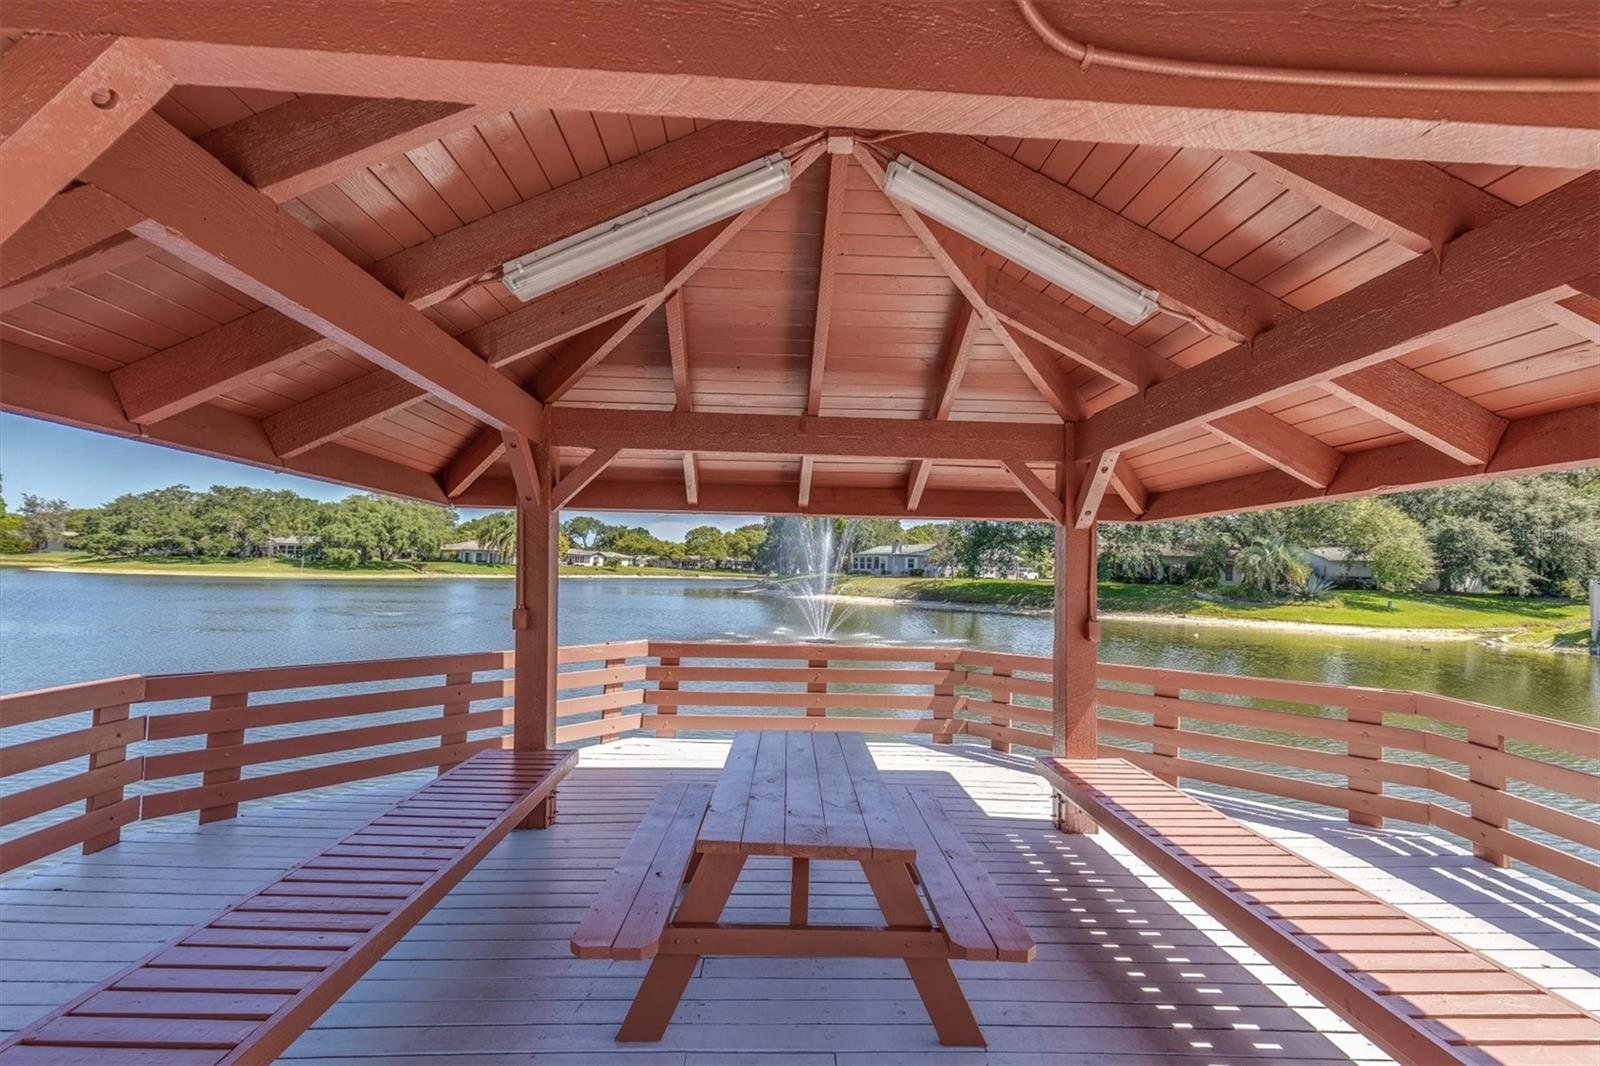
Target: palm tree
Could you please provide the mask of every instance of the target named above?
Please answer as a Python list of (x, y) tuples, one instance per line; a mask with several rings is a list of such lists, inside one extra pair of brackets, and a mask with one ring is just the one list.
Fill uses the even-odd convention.
[(1246, 584), (1267, 594), (1273, 594), (1305, 581), (1309, 568), (1296, 551), (1276, 536), (1255, 540), (1237, 554), (1236, 564), (1242, 578)]
[(499, 513), (485, 517), (478, 528), (476, 539), (482, 549), (500, 553), (503, 559), (509, 562), (515, 559), (517, 541), (515, 516), (510, 513)]

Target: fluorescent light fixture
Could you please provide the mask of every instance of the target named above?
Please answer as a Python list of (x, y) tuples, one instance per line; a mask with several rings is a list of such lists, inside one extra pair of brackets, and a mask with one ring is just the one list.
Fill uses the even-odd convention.
[(504, 264), (502, 279), (508, 290), (520, 300), (527, 301), (674, 240), (788, 191), (791, 181), (790, 165), (781, 153), (774, 153), (593, 227)]
[(1157, 310), (1157, 293), (1097, 261), (1058, 238), (1034, 226), (903, 155), (886, 169), (885, 193), (1127, 323), (1138, 325)]

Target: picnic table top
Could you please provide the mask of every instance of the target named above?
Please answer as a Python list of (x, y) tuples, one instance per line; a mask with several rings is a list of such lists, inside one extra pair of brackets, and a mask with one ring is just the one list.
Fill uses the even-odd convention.
[(860, 733), (827, 731), (741, 732), (736, 735), (697, 838), (696, 847), (699, 852), (873, 861), (914, 862), (918, 854)]

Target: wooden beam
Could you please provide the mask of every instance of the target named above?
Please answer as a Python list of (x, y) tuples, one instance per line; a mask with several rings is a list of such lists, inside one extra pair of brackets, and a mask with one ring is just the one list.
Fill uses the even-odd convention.
[(390, 255), (372, 265), (372, 274), (416, 306), (427, 307), (457, 290), (462, 284), (523, 255), (569, 237), (774, 152), (798, 150), (799, 143), (815, 137), (816, 131), (808, 127), (762, 125), (753, 123), (719, 123), (562, 186), (449, 232), (425, 244)]
[(988, 277), (987, 300), (994, 313), (1008, 324), (1118, 383), (1138, 391), (1179, 372), (1179, 367), (1139, 344), (997, 269), (991, 269)]
[(715, 453), (713, 454), (871, 458), (1059, 462), (1065, 446), (1059, 424), (964, 421), (960, 422), (838, 417), (603, 409), (559, 407), (546, 410), (554, 438), (564, 447), (591, 448), (617, 447), (630, 450)]
[(1081, 479), (1081, 486), (1075, 500), (1075, 527), (1080, 530), (1092, 528), (1103, 500), (1112, 485), (1114, 472), (1121, 457), (1120, 453), (1111, 450), (1093, 458), (1088, 467), (1088, 474)]
[(1295, 316), (1294, 307), (1138, 224), (970, 137), (916, 135), (889, 142), (889, 146), (1043, 231), (1069, 241), (1082, 252), (1160, 291), (1164, 300), (1203, 320), (1212, 331), (1241, 342)]
[[(300, 97), (205, 134), (197, 143), (279, 204), (316, 188), (346, 179), (361, 167), (380, 164), (441, 135), (471, 124), (491, 112), (482, 108), (408, 100), (369, 100), (333, 97)], [(28, 227), (6, 242), (0, 264), (0, 309), (9, 309), (91, 276), (82, 267), (97, 264), (101, 272), (149, 254), (150, 247), (125, 230), (139, 220), (138, 213), (86, 186), (57, 195)], [(116, 205), (117, 218), (110, 217), (107, 208), (82, 195), (86, 191)], [(48, 239), (29, 237), (36, 223), (42, 227)], [(29, 283), (12, 293), (13, 284), (26, 275)]]
[(1245, 345), (1237, 346), (1174, 378), (1095, 414), (1077, 427), (1079, 450), (1089, 453), (1118, 447), (1128, 449), (1395, 357), (1430, 341), (1519, 308), (1535, 308), (1570, 295), (1568, 283), (1594, 273), (1594, 248), (1600, 245), (1600, 175), (1589, 173), (1497, 221), (1464, 234), (1446, 247), (1442, 264), (1430, 257), (1418, 258), (1314, 308)]
[(549, 750), (555, 746), (557, 703), (555, 676), (558, 669), (558, 547), (559, 525), (552, 497), (556, 462), (546, 439), (531, 439), (508, 429), (505, 433), (506, 451), (516, 484), (517, 546), (514, 608), (512, 613), (513, 645), (513, 743), (518, 750)]
[(699, 476), (697, 456), (692, 452), (685, 452), (682, 457), (684, 488), (684, 494), (687, 505), (692, 508), (699, 504)]
[(1052, 488), (1044, 483), (1024, 462), (1017, 460), (1005, 460), (1002, 464), (1015, 482), (1019, 489), (1047, 520), (1062, 523), (1064, 516), (1064, 507), (1062, 499)]
[(504, 455), (511, 470), (516, 505), (519, 509), (538, 504), (549, 510), (548, 503), (554, 484), (554, 462), (547, 445), (525, 437), (511, 430), (502, 430)]
[(848, 154), (831, 154), (829, 162), (829, 175), (823, 219), (816, 303), (813, 327), (812, 347), (805, 413), (814, 416), (819, 414), (831, 323), (833, 297), (840, 250), (840, 232), (843, 216), (849, 160)]
[(678, 411), (688, 412), (693, 410), (693, 387), (688, 356), (686, 325), (681, 289), (672, 293), (665, 302), (665, 313), (669, 352), (676, 407)]
[(272, 203), (159, 118), (147, 115), (84, 173), (87, 180), (146, 214), (150, 220), (134, 227), (140, 236), (362, 356), (485, 421), (535, 434), (543, 424), (540, 404), (362, 271), (300, 224), (284, 217)]
[(596, 479), (617, 456), (621, 449), (614, 447), (595, 449), (571, 471), (557, 481), (552, 494), (552, 509), (559, 510), (563, 508), (590, 483)]
[(335, 444), (287, 460), (276, 455), (258, 420), (220, 407), (193, 408), (155, 426), (141, 426), (126, 418), (109, 374), (0, 340), (0, 409), (119, 436), (354, 487), (435, 503), (447, 502), (436, 480), (425, 472)]
[[(1096, 716), (1098, 618), (1096, 589), (1097, 539), (1095, 526), (1084, 528), (1058, 523), (1055, 528), (1052, 678), (1052, 753), (1060, 758), (1091, 759), (1098, 756)], [(1053, 817), (1058, 829), (1075, 833), (1093, 833), (1096, 827), (1081, 812), (1058, 805)]]
[(506, 448), (503, 433), (493, 427), (486, 427), (460, 452), (452, 459), (443, 476), (442, 483), (446, 495), (453, 499), (462, 495), (505, 454)]
[(1372, 232), (1419, 253), (1437, 251), (1460, 233), (1485, 224), (1512, 211), (1511, 205), (1430, 163), (1419, 161), (1238, 152), (1232, 157), (1251, 170)]
[(1156, 521), (1230, 514), (1323, 500), (1333, 500), (1457, 484), (1490, 477), (1533, 474), (1600, 465), (1600, 403), (1512, 420), (1489, 464), (1468, 465), (1455, 462), (1428, 445), (1414, 441), (1348, 454), (1329, 486), (1319, 490), (1276, 470), (1153, 494), (1143, 520)]
[(1377, 364), (1327, 382), (1328, 391), (1363, 411), (1420, 440), (1463, 463), (1482, 464), (1490, 459), (1509, 422), (1470, 400), (1396, 361)]
[(111, 376), (128, 418), (143, 425), (158, 422), (211, 400), (254, 379), (276, 371), (330, 346), (320, 334), (268, 307), (243, 316), (200, 335), (112, 371)]
[(1019, 334), (1007, 337), (1010, 342), (1007, 346), (1023, 374), (1063, 421), (1076, 422), (1086, 417), (1082, 401), (1071, 381), (1070, 372), (1063, 366), (1058, 352), (1029, 335)]
[(801, 509), (809, 507), (814, 473), (815, 461), (811, 455), (801, 456), (801, 461), (798, 486), (798, 504)]
[(945, 343), (940, 379), (928, 417), (936, 420), (949, 418), (955, 399), (965, 375), (981, 320), (971, 303), (960, 297), (955, 319)]
[[(889, 7), (871, 0), (838, 0), (812, 10), (774, 4), (741, 8), (738, 17), (705, 19), (618, 2), (542, 9), (537, 34), (486, 33), (480, 18), (445, 19), (425, 8), (400, 7), (375, 20), (357, 10), (309, 21), (295, 4), (254, 9), (249, 20), (205, 0), (129, 5), (121, 0), (8, 0), (5, 27), (74, 34), (109, 32), (149, 39), (182, 84), (248, 86), (297, 92), (541, 106), (625, 114), (664, 114), (886, 130), (944, 130), (982, 135), (1552, 166), (1590, 169), (1600, 166), (1591, 93), (1451, 92), (1425, 84), (1384, 88), (1183, 77), (1082, 65), (1051, 50), (1005, 0), (963, 4), (958, 13), (917, 4)], [(1065, 32), (1096, 45), (1151, 55), (1208, 58), (1226, 41), (1225, 59), (1252, 66), (1338, 67), (1359, 55), (1361, 69), (1391, 72), (1498, 72), (1564, 79), (1593, 78), (1597, 36), (1591, 9), (1581, 3), (1544, 9), (1535, 21), (1517, 0), (1489, 0), (1466, 9), (1408, 5), (1402, 33), (1391, 19), (1319, 19), (1313, 2), (1265, 6), (1168, 5), (1155, 17), (1132, 21), (1119, 8), (1085, 5), (1046, 13)], [(1417, 41), (1427, 41), (1427, 60), (1418, 67)]]
[(135, 123), (144, 117), (174, 84), (171, 74), (139, 43), (108, 37), (29, 37), (14, 41), (0, 59), (0, 186), (6, 193), (0, 200), (0, 243), (8, 239)]
[(1259, 408), (1249, 408), (1211, 421), (1206, 425), (1213, 433), (1252, 455), (1307, 484), (1320, 488), (1330, 483), (1344, 458), (1344, 454)]
[(1119, 456), (1112, 473), (1112, 487), (1132, 514), (1136, 516), (1144, 514), (1148, 506), (1149, 493), (1138, 476), (1132, 469), (1126, 455)]
[[(627, 313), (654, 299), (662, 283), (664, 258), (658, 253), (651, 253), (545, 295), (506, 316), (461, 334), (457, 339), (495, 369), (508, 366), (540, 348), (568, 338), (621, 311)], [(299, 454), (415, 404), (431, 393), (385, 370), (378, 370), (271, 415), (266, 421), (268, 432), (283, 456)]]
[(1579, 293), (1542, 308), (1542, 312), (1548, 319), (1589, 342), (1600, 344), (1600, 299), (1587, 293)]
[(932, 468), (932, 461), (925, 459), (915, 460), (911, 473), (909, 476), (906, 497), (906, 505), (908, 512), (916, 512), (924, 495)]

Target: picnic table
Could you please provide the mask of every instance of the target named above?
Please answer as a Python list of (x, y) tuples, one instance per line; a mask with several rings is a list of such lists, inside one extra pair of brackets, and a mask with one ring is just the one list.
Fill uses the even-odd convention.
[[(984, 1046), (985, 1041), (951, 967), (951, 960), (1031, 961), (1035, 944), (931, 793), (885, 784), (859, 732), (768, 731), (737, 733), (716, 787), (674, 784), (661, 791), (571, 942), (579, 958), (654, 959), (618, 1034), (618, 1041), (660, 1040), (702, 955), (902, 958), (943, 1045)], [(810, 867), (813, 860), (858, 862), (884, 918), (883, 926), (818, 925), (809, 920)], [(747, 859), (757, 855), (791, 860), (791, 887), (787, 923), (724, 923), (719, 920)]]

